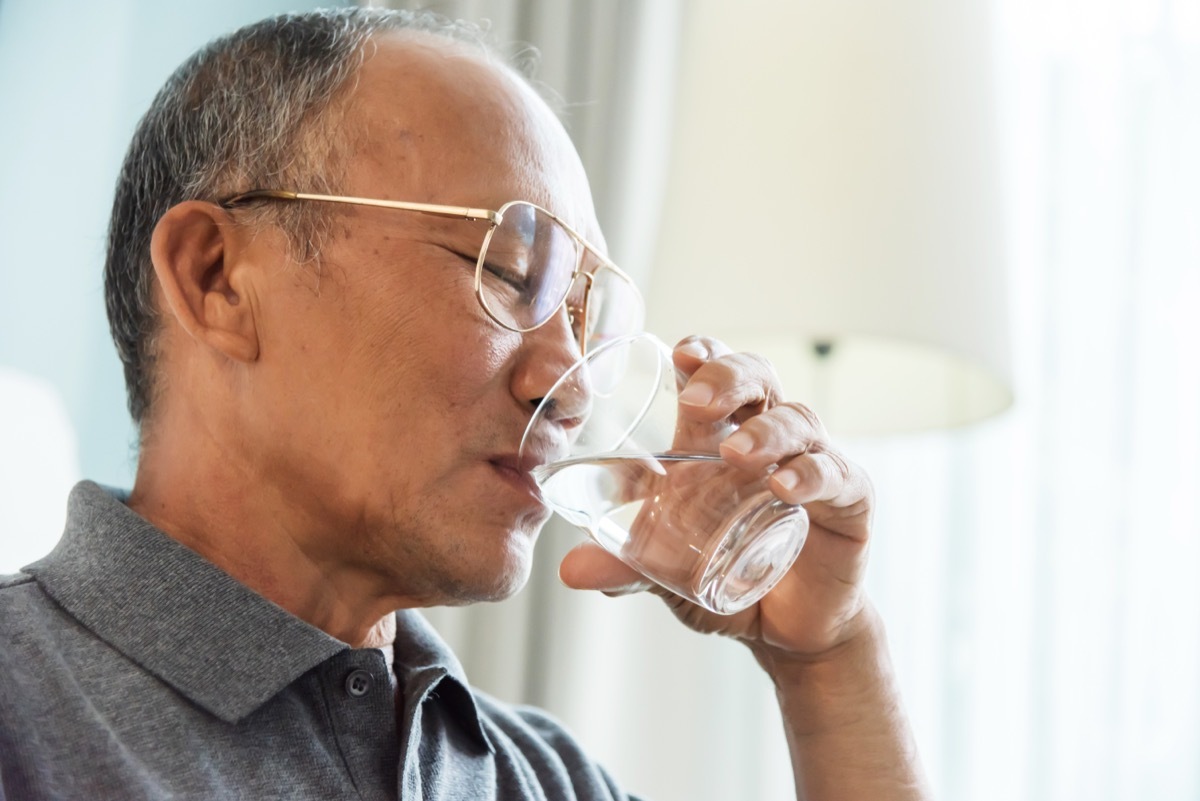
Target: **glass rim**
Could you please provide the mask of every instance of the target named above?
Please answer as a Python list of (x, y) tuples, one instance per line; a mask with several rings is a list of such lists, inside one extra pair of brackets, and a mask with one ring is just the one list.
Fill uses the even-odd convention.
[(630, 422), (616, 439), (615, 445), (626, 441), (641, 424), (654, 403), (663, 377), (664, 363), (669, 364), (674, 371), (673, 350), (656, 335), (647, 331), (637, 331), (607, 341), (576, 359), (545, 393), (527, 423), (518, 448), (518, 465), (524, 471), (526, 446), (535, 427), (544, 416), (542, 411), (546, 401), (552, 398), (581, 368), (594, 359), (600, 358), (613, 349), (639, 341), (647, 342), (662, 357), (656, 361), (656, 372), (651, 386), (657, 387), (654, 392), (649, 393)]

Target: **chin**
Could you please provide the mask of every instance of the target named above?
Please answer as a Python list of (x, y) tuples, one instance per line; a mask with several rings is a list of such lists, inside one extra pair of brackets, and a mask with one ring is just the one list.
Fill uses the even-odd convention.
[(534, 548), (540, 527), (527, 533), (523, 532), (515, 535), (509, 541), (509, 547), (497, 566), (499, 568), (494, 574), (496, 580), (493, 585), (488, 600), (496, 601), (505, 599), (517, 593), (527, 584), (531, 574), (533, 565)]
[(445, 589), (445, 596), (440, 605), (453, 606), (463, 606), (473, 604), (503, 601), (519, 592), (528, 581), (531, 571), (531, 563), (527, 560), (523, 565), (510, 567), (499, 573), (494, 572), (487, 576), (480, 576), (473, 580), (461, 579)]
[(535, 526), (519, 527), (509, 533), (500, 552), (488, 554), (481, 550), (458, 564), (461, 569), (470, 565), (475, 568), (474, 575), (470, 575), (461, 570), (446, 583), (446, 605), (460, 606), (473, 603), (502, 601), (516, 594), (526, 585), (532, 572), (534, 548), (542, 521)]

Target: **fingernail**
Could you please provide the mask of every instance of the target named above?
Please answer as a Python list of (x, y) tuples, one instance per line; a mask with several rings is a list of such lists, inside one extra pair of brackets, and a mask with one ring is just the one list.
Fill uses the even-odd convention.
[(680, 352), (698, 359), (704, 360), (709, 357), (708, 350), (699, 341), (689, 341), (678, 346), (677, 349)]
[(743, 431), (738, 431), (731, 435), (721, 443), (721, 448), (731, 450), (740, 455), (744, 455), (748, 453), (753, 449), (754, 445), (752, 437), (747, 433)]
[(773, 473), (774, 480), (785, 490), (789, 491), (793, 489), (797, 486), (799, 480), (799, 476), (794, 470), (787, 468), (781, 468)]
[(699, 407), (708, 405), (712, 400), (714, 396), (714, 391), (712, 387), (707, 384), (700, 382), (689, 382), (679, 396), (679, 402), (686, 405)]

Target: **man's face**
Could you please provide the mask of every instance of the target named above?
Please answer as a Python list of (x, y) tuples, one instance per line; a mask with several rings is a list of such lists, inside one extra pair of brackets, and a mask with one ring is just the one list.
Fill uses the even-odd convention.
[[(243, 410), (263, 477), (301, 516), (294, 538), (305, 552), (378, 579), (380, 592), (414, 603), (449, 603), (503, 597), (519, 588), (528, 575), (533, 541), (548, 515), (515, 468), (520, 437), (537, 400), (578, 354), (563, 312), (535, 332), (520, 334), (502, 329), (487, 316), (473, 295), (474, 263), (488, 223), (440, 218), (413, 212), (334, 206), (334, 234), (322, 245), (319, 265), (288, 263), (278, 232), (264, 232), (250, 245), (262, 251), (264, 287), (255, 294), (262, 347)], [(527, 199), (554, 211), (595, 241), (600, 241), (587, 183), (573, 147), (550, 111), (526, 86), (465, 53), (414, 38), (383, 38), (363, 68), (349, 101), (340, 147), (347, 157), (343, 195), (498, 209), (506, 200)]]

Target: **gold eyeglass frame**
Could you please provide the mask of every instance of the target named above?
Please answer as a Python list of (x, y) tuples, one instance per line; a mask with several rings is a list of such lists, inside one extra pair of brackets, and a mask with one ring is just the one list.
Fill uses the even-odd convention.
[[(629, 285), (640, 300), (641, 294), (631, 277), (610, 260), (566, 222), (549, 210), (528, 201), (509, 201), (496, 210), (456, 206), (307, 193), (279, 190), (255, 189), (218, 201), (219, 206), (228, 210), (255, 200), (310, 201), (337, 203), (415, 212), (450, 218), (488, 222), (490, 226), (481, 245), (475, 271), (474, 286), (477, 299), (490, 318), (505, 329), (521, 333), (535, 330), (551, 320), (568, 301), (571, 287), (581, 275), (585, 281), (582, 304), (577, 308), (567, 307), (573, 329), (577, 313), (580, 322), (576, 335), (581, 352), (586, 353), (586, 340), (589, 296), (598, 271), (607, 268)], [(527, 328), (515, 327), (506, 323), (489, 307), (484, 295), (482, 278), (486, 254), (493, 235), (503, 219), (505, 212), (515, 206), (529, 206), (553, 219), (568, 233), (578, 246), (578, 253), (575, 267), (563, 298), (543, 321)], [(598, 266), (590, 272), (582, 270), (585, 250), (598, 261)]]

